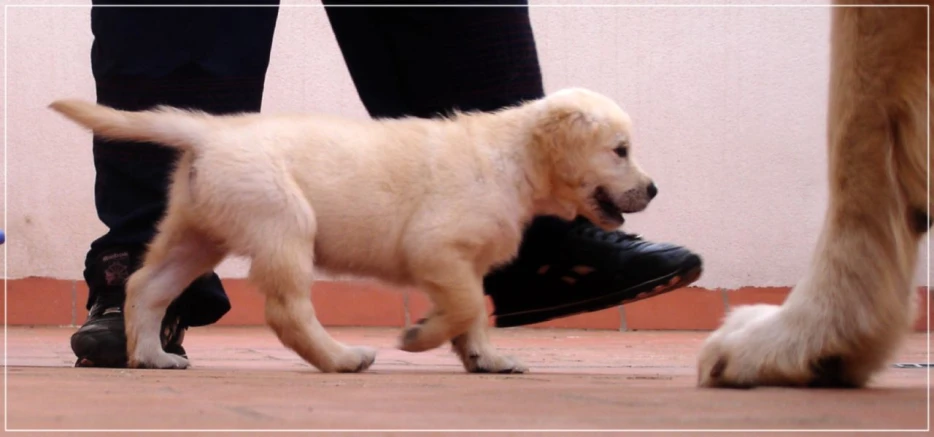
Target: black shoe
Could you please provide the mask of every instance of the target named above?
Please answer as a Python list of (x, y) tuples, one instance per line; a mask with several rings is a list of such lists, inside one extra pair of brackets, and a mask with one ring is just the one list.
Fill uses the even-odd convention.
[(644, 299), (686, 286), (696, 281), (702, 274), (702, 260), (698, 255), (682, 247), (669, 244), (649, 242), (638, 236), (617, 231), (607, 232), (580, 218), (570, 223), (548, 217), (531, 228), (528, 232), (515, 262), (491, 273), (485, 278), (484, 287), (494, 304), (495, 326), (509, 327), (533, 324), (576, 314), (596, 311)]
[[(89, 285), (93, 289), (94, 301), (89, 311), (88, 319), (71, 337), (71, 347), (77, 358), (75, 367), (93, 367), (126, 368), (128, 363), (123, 308), (125, 297), (125, 281), (138, 264), (139, 255), (126, 251), (112, 251), (100, 255), (91, 267), (87, 278)], [(181, 344), (184, 337), (185, 327), (181, 325), (178, 313), (171, 304), (163, 321), (161, 335), (163, 349), (167, 352), (187, 357), (184, 349)]]

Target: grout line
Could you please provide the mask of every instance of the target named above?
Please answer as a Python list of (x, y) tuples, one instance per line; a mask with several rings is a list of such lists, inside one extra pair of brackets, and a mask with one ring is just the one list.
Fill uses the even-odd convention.
[(408, 327), (411, 323), (411, 318), (409, 304), (409, 294), (410, 290), (404, 288), (403, 293), (403, 301), (404, 319), (404, 323), (403, 327)]
[(71, 326), (75, 326), (77, 318), (76, 287), (77, 281), (72, 281), (71, 292)]
[(628, 331), (625, 314), (624, 307), (624, 306), (619, 304), (618, 309), (620, 316), (620, 323), (619, 332), (624, 332)]

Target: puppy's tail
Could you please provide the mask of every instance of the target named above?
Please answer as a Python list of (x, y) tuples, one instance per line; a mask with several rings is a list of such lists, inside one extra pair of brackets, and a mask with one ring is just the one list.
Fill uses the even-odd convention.
[(151, 110), (134, 112), (123, 111), (81, 100), (57, 100), (48, 107), (80, 125), (91, 130), (99, 137), (114, 140), (151, 142), (182, 149), (196, 149), (210, 129), (209, 117), (205, 114), (161, 106)]

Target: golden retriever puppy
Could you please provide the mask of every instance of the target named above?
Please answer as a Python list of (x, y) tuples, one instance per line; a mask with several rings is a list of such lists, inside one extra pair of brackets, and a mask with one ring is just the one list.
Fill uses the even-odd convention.
[(129, 358), (131, 367), (187, 368), (188, 360), (162, 351), (158, 330), (167, 307), (193, 279), (211, 270), (230, 253), (251, 258), (250, 278), (265, 295), (265, 319), (282, 343), (322, 372), (356, 372), (366, 370), (376, 358), (374, 348), (343, 345), (330, 336), (318, 321), (309, 295), (315, 266), (329, 272), (373, 277), (393, 284), (418, 286), (434, 304), (426, 320), (402, 332), (399, 348), (414, 352), (436, 348), (449, 341), (469, 372), (525, 372), (527, 367), (511, 357), (499, 355), (488, 340), (482, 278), (491, 268), (515, 257), (525, 225), (536, 215), (555, 215), (570, 219), (580, 214), (609, 230), (622, 225), (622, 214), (645, 210), (657, 189), (632, 157), (631, 118), (609, 98), (584, 89), (570, 89), (493, 113), (461, 113), (445, 119), (356, 120), (322, 115), (272, 115), (248, 114), (217, 116), (164, 107), (142, 112), (126, 112), (75, 100), (56, 101), (50, 107), (103, 138), (153, 142), (184, 151), (173, 174), (167, 211), (140, 269), (127, 280), (126, 319)]
[[(833, 10), (828, 132), (830, 200), (822, 232), (809, 269), (782, 306), (758, 305), (737, 307), (703, 345), (699, 358), (698, 383), (702, 386), (748, 387), (766, 385), (860, 387), (888, 363), (910, 330), (916, 312), (913, 280), (920, 240), (931, 226), (927, 179), (931, 163), (926, 155), (929, 96), (927, 11), (923, 8), (838, 7)], [(932, 5), (930, 1), (860, 1), (844, 3)]]

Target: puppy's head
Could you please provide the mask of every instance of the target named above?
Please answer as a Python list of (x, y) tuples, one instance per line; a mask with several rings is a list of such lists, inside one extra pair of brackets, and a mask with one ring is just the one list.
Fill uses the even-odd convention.
[(585, 89), (567, 89), (552, 94), (538, 101), (539, 118), (535, 136), (535, 147), (542, 151), (544, 165), (550, 180), (552, 200), (563, 215), (582, 215), (601, 227), (608, 229), (618, 228), (624, 222), (622, 214), (643, 211), (658, 191), (651, 179), (639, 166), (633, 156), (634, 143), (631, 134), (631, 119), (619, 106), (607, 97)]

